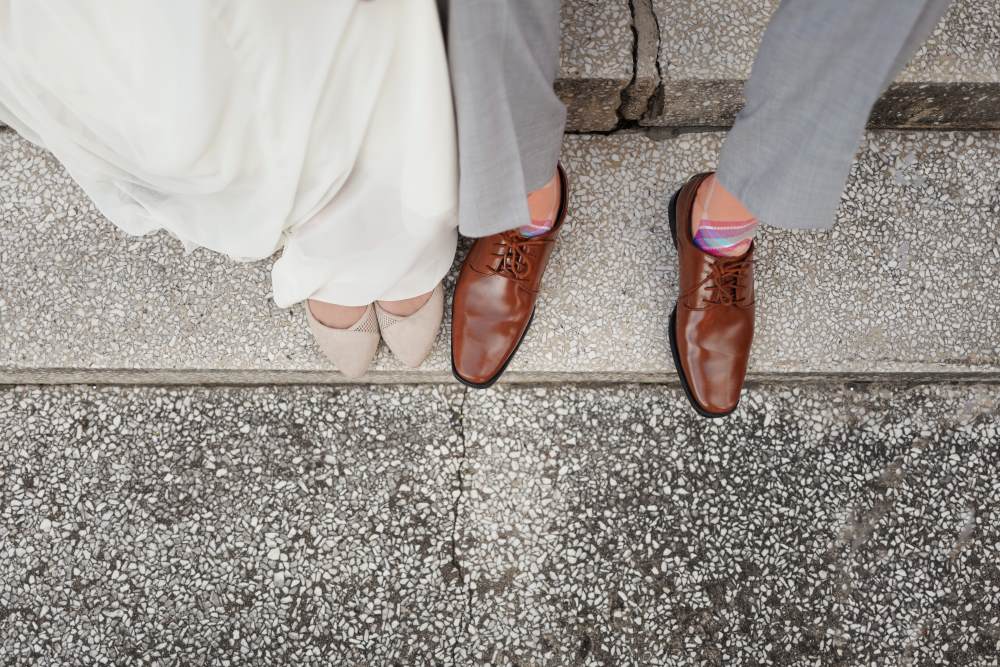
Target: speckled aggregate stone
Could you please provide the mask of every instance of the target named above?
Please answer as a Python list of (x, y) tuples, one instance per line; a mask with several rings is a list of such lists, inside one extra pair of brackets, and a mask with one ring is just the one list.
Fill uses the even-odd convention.
[[(693, 3), (683, 0), (652, 0), (660, 28), (659, 65), (663, 82), (662, 96), (644, 124), (668, 126), (701, 125), (716, 126), (729, 124), (742, 104), (742, 82), (749, 76), (757, 48), (778, 0), (721, 0)], [(956, 0), (931, 36), (897, 79), (897, 85), (876, 109), (872, 123), (879, 127), (946, 125), (966, 127), (1000, 127), (1000, 0)], [(915, 84), (929, 84), (927, 90)]]
[[(313, 369), (330, 368), (312, 342), (301, 307), (279, 310), (270, 298), (270, 262), (241, 263), (202, 249), (186, 255), (180, 243), (164, 233), (143, 237), (129, 237), (108, 223), (52, 156), (7, 131), (0, 131), (0, 336), (0, 367), (98, 368)], [(381, 358), (380, 368), (402, 369), (386, 354)], [(432, 363), (444, 365), (443, 345)]]
[[(878, 133), (867, 135), (834, 230), (820, 233), (786, 232), (765, 228), (760, 238), (758, 327), (751, 366), (752, 373), (997, 372), (1000, 368), (1000, 304), (992, 297), (1000, 270), (1000, 181), (996, 180), (999, 133)], [(340, 379), (312, 344), (301, 309), (279, 310), (269, 301), (269, 263), (239, 264), (203, 250), (185, 256), (179, 244), (165, 235), (130, 239), (104, 220), (51, 157), (5, 131), (0, 138), (0, 372), (19, 377), (60, 377), (60, 369), (79, 369), (76, 379), (116, 369), (156, 381), (158, 371), (218, 371), (222, 376), (253, 382), (269, 371), (309, 372), (326, 382)], [(723, 134), (692, 134), (657, 142), (636, 134), (567, 137), (564, 156), (571, 180), (570, 216), (547, 273), (535, 321), (505, 379), (673, 379), (665, 328), (676, 293), (675, 255), (668, 234), (666, 209), (669, 196), (690, 174), (713, 166)], [(368, 379), (436, 380), (450, 378), (447, 326), (430, 360), (419, 370), (406, 370), (383, 350)], [(182, 374), (168, 381), (192, 381)]]
[(734, 419), (711, 422), (695, 417), (677, 391), (655, 387), (513, 388), (469, 395), (465, 407), (466, 446), (458, 555), (465, 568), (476, 640), (469, 650), (471, 664), (702, 665), (864, 665), (997, 664), (1000, 646), (1000, 405), (995, 386), (773, 386), (752, 387)]
[(454, 496), (463, 443), (454, 425), (462, 396), (454, 387), (344, 388), (332, 392), (306, 389), (126, 390), (0, 389), (0, 664), (84, 664), (372, 664), (444, 664), (455, 641), (466, 596), (450, 582), (457, 577), (453, 557)]
[(562, 32), (559, 76), (556, 83), (556, 91), (567, 106), (567, 129), (574, 131), (610, 130), (617, 124), (622, 91), (632, 80), (634, 70), (632, 20), (628, 0), (565, 0), (561, 3), (562, 19)]
[(0, 390), (0, 655), (2, 664), (729, 665), (995, 665), (1000, 649), (1000, 400), (996, 385), (818, 385), (781, 383), (751, 386), (738, 413), (723, 422), (696, 418), (677, 389), (653, 385), (506, 387), (478, 393), (454, 387), (119, 388), (9, 387)]
[[(691, 3), (684, 0), (652, 0), (661, 28), (660, 60), (667, 79), (744, 79), (749, 76), (758, 45), (771, 16), (779, 4), (779, 0), (712, 0), (700, 3)], [(899, 80), (913, 81), (996, 82), (1000, 73), (1000, 4), (995, 0), (953, 0), (948, 12), (901, 74)]]

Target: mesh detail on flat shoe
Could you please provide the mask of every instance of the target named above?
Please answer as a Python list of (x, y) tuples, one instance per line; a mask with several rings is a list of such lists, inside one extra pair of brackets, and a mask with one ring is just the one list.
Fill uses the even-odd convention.
[(348, 329), (351, 331), (366, 333), (378, 333), (379, 331), (378, 324), (373, 307), (369, 307), (369, 308), (358, 322)]
[(381, 308), (376, 308), (376, 312), (379, 326), (382, 330), (386, 330), (406, 318), (404, 317), (398, 317), (391, 314)]

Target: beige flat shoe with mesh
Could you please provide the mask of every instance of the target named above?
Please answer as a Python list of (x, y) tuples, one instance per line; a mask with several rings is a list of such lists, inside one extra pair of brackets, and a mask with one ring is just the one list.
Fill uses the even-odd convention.
[(443, 317), (444, 305), (443, 287), (439, 284), (433, 291), (428, 301), (416, 312), (411, 315), (403, 317), (391, 314), (385, 310), (376, 302), (375, 307), (382, 338), (396, 357), (409, 367), (418, 367), (429, 355), (437, 338)]
[(380, 338), (378, 322), (374, 307), (370, 304), (358, 322), (347, 329), (337, 329), (325, 326), (314, 317), (306, 300), (305, 309), (310, 329), (320, 349), (346, 377), (355, 378), (363, 376), (367, 371), (377, 352)]

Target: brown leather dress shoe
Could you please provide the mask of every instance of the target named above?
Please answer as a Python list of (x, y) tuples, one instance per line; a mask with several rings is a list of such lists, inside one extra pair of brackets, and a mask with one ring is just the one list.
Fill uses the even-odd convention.
[(545, 269), (566, 215), (568, 186), (566, 174), (559, 164), (561, 202), (554, 224), (550, 232), (530, 238), (523, 237), (516, 229), (478, 239), (465, 258), (454, 293), (452, 328), (452, 363), (454, 376), (465, 385), (475, 388), (487, 388), (497, 381), (509, 364), (530, 326)]
[(691, 216), (698, 187), (709, 174), (704, 172), (690, 179), (674, 196), (670, 204), (670, 226), (679, 261), (679, 296), (670, 320), (669, 335), (675, 364), (686, 394), (697, 412), (704, 417), (723, 417), (734, 411), (738, 404), (745, 377), (754, 330), (755, 298), (753, 279), (753, 244), (743, 256), (734, 258), (718, 257), (704, 252), (694, 245), (691, 233)]

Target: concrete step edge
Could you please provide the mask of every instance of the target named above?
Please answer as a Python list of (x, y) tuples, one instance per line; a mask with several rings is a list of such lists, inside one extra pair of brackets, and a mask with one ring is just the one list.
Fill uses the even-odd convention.
[[(751, 70), (755, 51), (779, 0), (746, 3), (741, 0), (724, 0), (708, 5), (679, 0), (610, 0), (598, 4), (584, 0), (567, 0), (563, 4), (563, 39), (561, 78), (557, 87), (569, 109), (569, 130), (575, 132), (610, 131), (633, 122), (660, 127), (723, 127), (731, 125), (742, 103), (742, 87)], [(891, 129), (1000, 129), (1000, 0), (957, 0), (873, 111), (870, 127)]]
[[(954, 130), (975, 131), (1000, 129), (1000, 81), (994, 82), (900, 82), (892, 85), (879, 100), (873, 110), (868, 125), (869, 129), (929, 130)], [(731, 127), (744, 102), (742, 91), (745, 81), (741, 79), (722, 79), (704, 80), (686, 79), (659, 86), (650, 100), (648, 112), (638, 121), (641, 126), (673, 128), (678, 127)]]
[[(356, 385), (458, 384), (451, 374), (438, 371), (375, 371), (362, 378), (352, 380), (335, 371), (305, 371), (190, 369), (68, 369), (0, 369), (0, 386), (52, 385), (131, 386), (231, 386)], [(817, 384), (870, 383), (891, 384), (960, 383), (1000, 384), (1000, 370), (991, 371), (943, 369), (938, 371), (903, 372), (749, 373), (746, 383), (748, 387), (763, 383)], [(676, 374), (663, 372), (647, 373), (597, 372), (564, 373), (511, 372), (503, 377), (499, 385), (550, 384), (653, 384), (669, 386), (680, 386)]]

